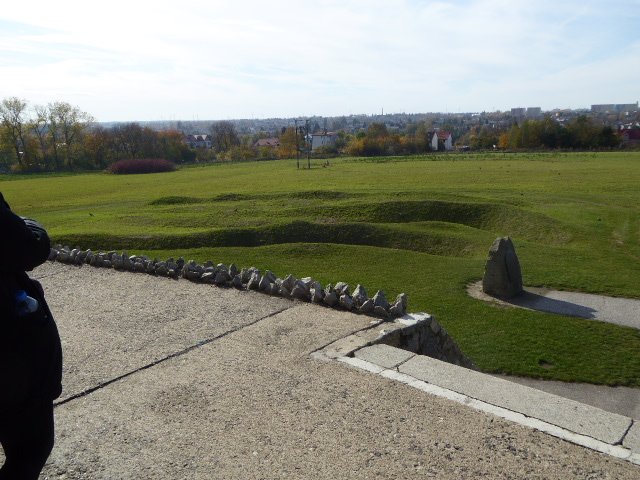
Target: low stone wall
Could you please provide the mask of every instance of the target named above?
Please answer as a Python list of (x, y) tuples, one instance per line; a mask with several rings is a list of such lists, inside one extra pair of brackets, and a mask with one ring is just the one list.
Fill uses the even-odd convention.
[(118, 270), (142, 273), (176, 279), (182, 278), (193, 282), (210, 284), (222, 287), (233, 287), (241, 290), (248, 289), (271, 295), (300, 300), (389, 320), (401, 317), (407, 313), (407, 296), (403, 293), (399, 294), (394, 302), (390, 303), (381, 289), (370, 299), (364, 286), (358, 284), (352, 293), (349, 285), (343, 282), (324, 286), (310, 277), (298, 279), (291, 275), (281, 279), (269, 270), (262, 272), (254, 267), (239, 269), (234, 265), (214, 264), (210, 261), (200, 265), (194, 261), (185, 261), (182, 257), (177, 259), (170, 258), (165, 261), (134, 255), (130, 256), (125, 252), (95, 252), (88, 250), (72, 249), (66, 246), (57, 245), (51, 249), (49, 260), (74, 265), (82, 265), (86, 264), (99, 268), (112, 268)]
[(472, 361), (465, 356), (448, 332), (440, 325), (434, 317), (428, 314), (422, 313), (418, 314), (409, 314), (395, 320), (393, 324), (383, 329), (378, 338), (371, 344), (378, 343), (385, 344), (413, 352), (467, 368), (476, 369)]
[(382, 344), (391, 346), (474, 370), (475, 366), (469, 358), (465, 356), (452, 338), (433, 316), (425, 313), (409, 313), (390, 322), (376, 322), (369, 328), (361, 330), (334, 342), (315, 354), (316, 358), (325, 359), (337, 359), (343, 357), (354, 357), (357, 350), (378, 344)]

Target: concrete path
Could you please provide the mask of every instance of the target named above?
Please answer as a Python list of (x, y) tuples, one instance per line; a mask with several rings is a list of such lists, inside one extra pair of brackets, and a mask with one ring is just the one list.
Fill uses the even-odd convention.
[[(595, 479), (599, 478), (638, 479), (640, 466), (575, 444), (577, 437), (565, 441), (544, 433), (544, 422), (527, 427), (503, 419), (500, 410), (478, 410), (469, 396), (451, 398), (425, 393), (434, 384), (405, 382), (410, 376), (437, 374), (439, 383), (458, 376), (447, 374), (450, 364), (422, 364), (427, 357), (410, 357), (404, 364), (405, 373), (379, 366), (375, 371), (388, 372), (386, 376), (360, 368), (373, 363), (360, 358), (340, 357), (340, 361), (319, 361), (334, 342), (373, 328), (370, 318), (257, 294), (110, 270), (47, 264), (34, 273), (44, 284), (65, 344), (65, 390), (57, 409), (57, 444), (43, 474), (49, 479), (312, 479), (421, 478), (460, 479), (495, 478)], [(593, 443), (621, 440), (626, 418), (613, 415), (610, 421), (589, 420)], [(640, 448), (640, 430), (632, 422), (623, 440)], [(498, 398), (509, 396), (506, 381), (490, 394)], [(578, 404), (575, 408), (592, 414), (596, 409)]]
[(593, 406), (609, 412), (616, 413), (640, 421), (640, 388), (632, 388), (619, 386), (615, 387), (582, 383), (565, 382), (504, 375), (493, 375), (505, 380), (530, 387)]
[(481, 282), (469, 285), (468, 292), (473, 297), (486, 301), (523, 308), (602, 321), (628, 327), (640, 329), (640, 300), (581, 293), (551, 290), (531, 287), (526, 287), (524, 293), (517, 297), (506, 300), (498, 299), (482, 292)]
[(499, 378), (385, 345), (378, 344), (358, 349), (354, 352), (355, 358), (342, 358), (341, 361), (362, 369), (406, 384), (422, 390), (514, 421), (520, 424), (533, 427), (573, 442), (640, 464), (640, 423), (629, 417), (605, 411), (595, 407)]

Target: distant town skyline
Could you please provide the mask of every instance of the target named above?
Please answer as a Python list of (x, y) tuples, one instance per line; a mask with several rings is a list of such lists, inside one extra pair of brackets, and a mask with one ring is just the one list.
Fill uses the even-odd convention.
[(389, 113), (505, 111), (518, 107), (589, 109), (592, 104), (620, 104), (637, 102), (640, 96), (640, 0), (525, 1), (491, 0), (359, 0), (244, 2), (190, 0), (171, 2), (165, 0), (125, 2), (118, 0), (103, 4), (66, 0), (54, 3), (35, 0), (26, 7), (12, 1), (0, 9), (0, 97), (22, 97), (34, 105), (64, 100), (88, 112), (99, 121), (133, 121), (274, 118)]

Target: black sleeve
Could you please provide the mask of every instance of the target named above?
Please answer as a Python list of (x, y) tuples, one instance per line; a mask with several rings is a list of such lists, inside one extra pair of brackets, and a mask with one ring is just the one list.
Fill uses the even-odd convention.
[(0, 192), (0, 272), (15, 272), (28, 271), (45, 262), (50, 254), (50, 242), (47, 234), (43, 227), (33, 220), (23, 219), (12, 212)]

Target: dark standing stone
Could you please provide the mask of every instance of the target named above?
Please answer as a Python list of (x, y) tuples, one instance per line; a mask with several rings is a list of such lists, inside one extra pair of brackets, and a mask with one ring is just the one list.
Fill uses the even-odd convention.
[(490, 295), (503, 298), (510, 298), (519, 295), (523, 290), (521, 269), (512, 240), (508, 237), (502, 237), (495, 240), (490, 248), (482, 284), (482, 288), (484, 292)]

